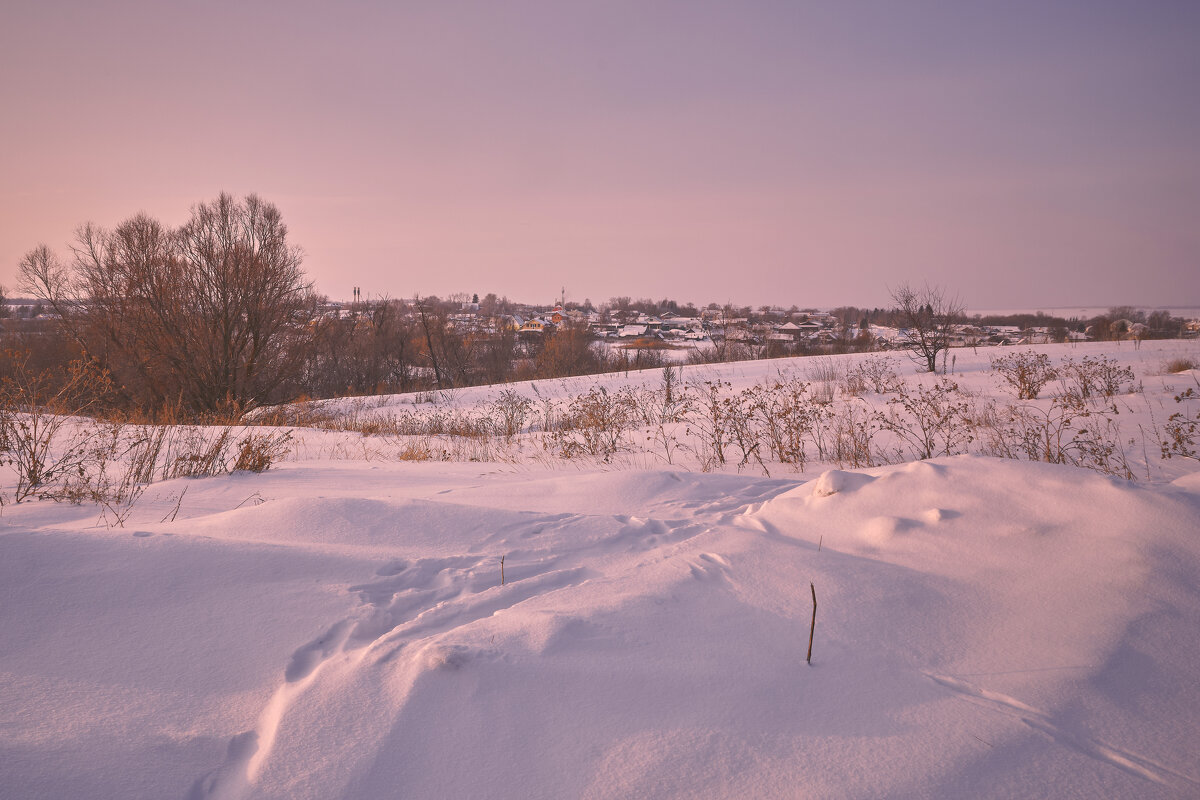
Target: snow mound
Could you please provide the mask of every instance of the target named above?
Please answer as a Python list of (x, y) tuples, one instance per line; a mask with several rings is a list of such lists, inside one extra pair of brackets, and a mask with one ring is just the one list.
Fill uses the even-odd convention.
[(812, 494), (816, 497), (827, 497), (835, 494), (853, 491), (871, 482), (875, 478), (866, 474), (833, 469), (822, 473), (813, 485)]

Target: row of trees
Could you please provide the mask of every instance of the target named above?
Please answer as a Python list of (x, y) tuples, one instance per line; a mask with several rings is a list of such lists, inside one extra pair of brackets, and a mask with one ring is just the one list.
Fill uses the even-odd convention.
[[(348, 314), (326, 314), (301, 270), (302, 253), (290, 240), (278, 208), (254, 195), (239, 199), (224, 193), (210, 203), (196, 204), (185, 224), (173, 229), (142, 213), (109, 230), (89, 224), (80, 228), (65, 257), (42, 244), (25, 254), (19, 265), (20, 291), (34, 295), (38, 308), (51, 312), (52, 320), (7, 326), (5, 347), (28, 353), (22, 362), (32, 368), (62, 368), (74, 361), (110, 378), (112, 406), (145, 412), (173, 409), (192, 415), (233, 412), (302, 395), (317, 397), (462, 386), (662, 365), (663, 354), (653, 348), (607, 349), (596, 347), (588, 328), (565, 323), (553, 336), (524, 338), (498, 320), (517, 309), (506, 298), (462, 296), (443, 301), (433, 297), (355, 303)], [(841, 339), (829, 346), (840, 352), (872, 347), (867, 320), (904, 328), (907, 348), (926, 370), (935, 371), (956, 325), (964, 320), (962, 304), (939, 288), (902, 286), (893, 291), (893, 309), (836, 308)], [(689, 316), (700, 313), (694, 306), (617, 297), (597, 310), (589, 301), (575, 307), (621, 314), (674, 312)], [(794, 353), (726, 334), (708, 357), (720, 361)], [(751, 308), (710, 305), (724, 319), (755, 317)], [(465, 302), (480, 308), (471, 325), (453, 319)], [(1131, 308), (1126, 318), (1143, 322)], [(779, 314), (764, 307), (764, 319)]]
[(499, 317), (477, 315), (470, 325), (453, 320), (460, 303), (425, 296), (411, 301), (383, 300), (357, 304), (345, 315), (319, 316), (313, 323), (311, 353), (301, 374), (294, 379), (297, 392), (319, 397), (459, 387), (661, 366), (664, 362), (659, 352), (648, 349), (610, 351), (598, 347), (588, 327), (565, 322), (553, 334), (521, 336)]

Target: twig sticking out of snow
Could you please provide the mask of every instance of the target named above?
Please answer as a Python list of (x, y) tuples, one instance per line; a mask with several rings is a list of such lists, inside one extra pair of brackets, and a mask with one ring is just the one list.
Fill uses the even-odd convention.
[(815, 623), (817, 606), (817, 602), (814, 583), (810, 582), (810, 588), (812, 592), (813, 608), (812, 620), (810, 627), (810, 636), (807, 657), (807, 662), (811, 667), (811, 659), (813, 639), (815, 628)]

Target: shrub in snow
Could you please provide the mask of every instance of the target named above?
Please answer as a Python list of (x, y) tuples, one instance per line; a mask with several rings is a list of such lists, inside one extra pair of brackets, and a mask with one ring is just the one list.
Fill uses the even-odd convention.
[(491, 405), (492, 417), (500, 422), (497, 427), (507, 441), (511, 442), (513, 438), (521, 432), (530, 414), (533, 403), (527, 398), (510, 389), (505, 389), (500, 392), (499, 396)]
[(875, 412), (874, 419), (881, 428), (892, 433), (909, 446), (915, 458), (922, 459), (963, 453), (974, 438), (971, 426), (971, 406), (954, 381), (943, 378), (930, 386), (918, 385), (914, 393), (904, 386), (896, 397), (889, 399), (887, 412)]
[(1115, 406), (1095, 406), (1086, 402), (1077, 394), (1069, 393), (1054, 398), (1046, 409), (1031, 405), (1009, 406), (980, 416), (977, 421), (985, 427), (983, 454), (995, 456), (1077, 466), (1112, 475), (1132, 478), (1132, 472), (1125, 458), (1120, 431), (1115, 419), (1119, 412)]
[(700, 382), (694, 386), (697, 397), (697, 414), (689, 420), (688, 433), (697, 436), (699, 441), (696, 453), (700, 460), (700, 466), (703, 471), (707, 472), (726, 463), (725, 447), (729, 442), (728, 419), (725, 402), (726, 392), (731, 391), (731, 385), (728, 381), (710, 380)]
[(872, 355), (863, 359), (848, 371), (843, 390), (846, 394), (857, 395), (868, 389), (877, 394), (885, 394), (897, 392), (904, 382), (896, 371), (894, 360), (887, 356)]
[(654, 443), (657, 450), (662, 450), (662, 456), (668, 464), (674, 463), (675, 456), (680, 449), (686, 447), (680, 441), (676, 432), (678, 426), (686, 422), (695, 411), (695, 398), (688, 386), (681, 381), (679, 368), (669, 367), (663, 369), (663, 379), (660, 387), (634, 393), (636, 405), (643, 421), (649, 430), (646, 440)]
[[(1197, 433), (1200, 429), (1200, 412), (1196, 412), (1191, 418), (1184, 412), (1174, 412), (1164, 425), (1166, 437), (1160, 441), (1162, 457), (1169, 459), (1176, 456), (1194, 459), (1199, 457), (1196, 448)], [(1175, 397), (1175, 402), (1180, 403), (1200, 397), (1194, 388), (1188, 388), (1185, 392)]]
[(1192, 370), (1197, 368), (1197, 362), (1190, 358), (1178, 358), (1167, 361), (1164, 365), (1164, 372), (1174, 374)]
[(606, 460), (627, 446), (627, 433), (633, 426), (636, 410), (632, 395), (627, 389), (611, 394), (603, 387), (594, 386), (587, 392), (572, 399), (563, 415), (558, 419), (557, 430), (550, 434), (550, 440), (563, 457), (570, 458), (580, 455), (588, 455)]
[(29, 352), (6, 351), (3, 355), (4, 378), (0, 383), (0, 465), (11, 465), (17, 475), (13, 498), (18, 503), (31, 496), (64, 499), (79, 493), (92, 466), (106, 454), (93, 443), (94, 426), (77, 418), (96, 407), (111, 389), (109, 377), (88, 362), (74, 361), (64, 370), (35, 371), (29, 367)]
[(1017, 394), (1018, 399), (1029, 400), (1036, 399), (1044, 386), (1058, 376), (1047, 355), (1030, 351), (1011, 353), (991, 359), (991, 367)]
[(262, 434), (249, 434), (241, 440), (233, 467), (234, 471), (248, 471), (258, 473), (266, 471), (274, 463), (285, 456), (290, 450), (289, 444), (292, 434), (287, 431)]
[(876, 426), (872, 424), (872, 413), (869, 406), (860, 401), (850, 401), (840, 405), (830, 414), (828, 428), (823, 434), (827, 449), (827, 456), (841, 467), (860, 468), (873, 466), (888, 461), (873, 447), (873, 442)]
[(1105, 356), (1093, 357), (1085, 356), (1078, 362), (1066, 358), (1058, 373), (1065, 393), (1075, 394), (1084, 400), (1089, 400), (1097, 396), (1109, 398), (1121, 393), (1123, 388), (1133, 384), (1135, 376), (1131, 368), (1120, 366), (1116, 361)]
[(808, 457), (806, 445), (810, 441), (816, 442), (816, 430), (830, 415), (829, 406), (817, 401), (810, 390), (810, 383), (794, 378), (777, 380), (762, 391), (757, 408), (766, 441), (772, 457), (782, 463), (795, 465), (801, 472), (805, 467)]

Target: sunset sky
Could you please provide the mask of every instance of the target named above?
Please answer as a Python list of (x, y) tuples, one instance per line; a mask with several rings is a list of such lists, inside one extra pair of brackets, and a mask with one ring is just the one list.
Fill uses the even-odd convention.
[(0, 283), (15, 294), (17, 260), (40, 242), (66, 253), (75, 227), (88, 220), (110, 227), (141, 210), (178, 225), (193, 204), (223, 192), (259, 194), (280, 207), (317, 290), (347, 300), (354, 285), (368, 296), (492, 292), (527, 302), (624, 296), (745, 304), (883, 305), (898, 282), (944, 284), (972, 308), (1130, 304), (1200, 306), (1200, 3), (1193, 0), (774, 2), (512, 0), (473, 2), (74, 2), (5, 0), (0, 24)]

